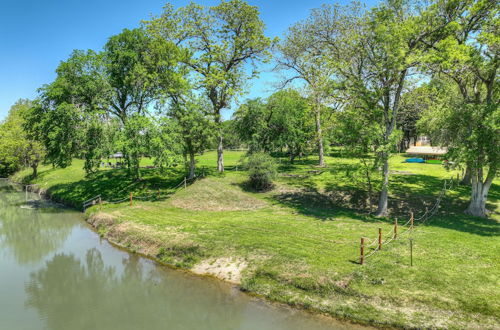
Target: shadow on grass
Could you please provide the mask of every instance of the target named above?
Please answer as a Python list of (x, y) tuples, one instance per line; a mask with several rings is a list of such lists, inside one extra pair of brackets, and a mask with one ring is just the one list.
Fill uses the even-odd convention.
[(161, 173), (157, 170), (153, 169), (142, 169), (142, 179), (138, 181), (130, 177), (126, 169), (116, 169), (114, 170), (105, 170), (94, 173), (81, 180), (73, 182), (57, 184), (50, 187), (48, 191), (55, 199), (70, 204), (76, 208), (80, 208), (83, 201), (97, 195), (101, 195), (103, 200), (108, 201), (112, 201), (127, 198), (131, 192), (138, 197), (152, 195), (151, 200), (157, 200), (155, 194), (159, 189), (162, 194), (178, 185), (183, 178), (183, 172), (176, 169), (171, 169)]
[(298, 213), (316, 218), (320, 220), (334, 220), (339, 217), (348, 217), (354, 219), (370, 222), (379, 221), (366, 214), (361, 214), (359, 211), (352, 208), (345, 207), (345, 204), (338, 203), (331, 195), (321, 193), (315, 188), (313, 183), (309, 182), (309, 186), (304, 182), (304, 189), (298, 190), (281, 192), (273, 195), (269, 198), (281, 205), (295, 209)]
[(244, 191), (254, 193), (265, 193), (271, 191), (275, 188), (275, 185), (271, 183), (271, 185), (265, 188), (259, 189), (253, 187), (250, 181), (251, 180), (245, 180), (245, 181), (237, 183), (232, 183), (232, 185), (235, 185), (239, 187)]
[[(365, 191), (349, 186), (340, 187), (334, 183), (327, 184), (323, 192), (319, 191), (315, 182), (307, 178), (295, 178), (294, 184), (299, 190), (278, 193), (272, 196), (275, 201), (285, 206), (293, 208), (298, 212), (302, 214), (324, 220), (335, 218), (343, 215), (366, 222), (381, 222), (393, 223), (396, 217), (402, 222), (410, 219), (410, 212), (414, 212), (416, 219), (425, 212), (426, 208), (431, 209), (435, 203), (443, 186), (443, 179), (425, 175), (393, 175), (391, 182), (391, 196), (389, 200), (390, 218), (375, 218), (369, 215), (369, 208), (368, 195)], [(442, 201), (438, 212), (425, 225), (432, 226), (460, 231), (482, 236), (500, 236), (500, 222), (494, 219), (485, 219), (469, 216), (462, 213), (466, 208), (471, 188), (464, 186), (457, 186), (446, 194)], [(500, 190), (499, 185), (492, 185), (489, 201), (488, 209), (494, 210), (498, 201)]]

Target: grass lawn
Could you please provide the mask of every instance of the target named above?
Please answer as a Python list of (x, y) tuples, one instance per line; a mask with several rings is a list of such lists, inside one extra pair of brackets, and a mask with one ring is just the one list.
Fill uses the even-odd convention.
[[(119, 244), (154, 257), (164, 262), (239, 283), (242, 289), (277, 301), (321, 311), (335, 316), (373, 324), (405, 327), (498, 328), (500, 324), (500, 181), (495, 181), (491, 189), (489, 209), (495, 211), (489, 220), (463, 215), (469, 191), (467, 187), (459, 186), (448, 192), (435, 216), (413, 232), (413, 268), (409, 263), (409, 236), (401, 237), (366, 260), (364, 266), (358, 265), (360, 236), (374, 240), (380, 227), (386, 237), (393, 228), (394, 217), (398, 217), (400, 223), (407, 221), (411, 209), (417, 216), (434, 203), (445, 179), (456, 176), (456, 172), (445, 170), (442, 165), (404, 163), (402, 155), (391, 158), (391, 219), (378, 219), (369, 215), (362, 185), (353, 174), (359, 165), (357, 160), (343, 157), (338, 153), (326, 158), (327, 168), (315, 168), (315, 157), (304, 158), (291, 165), (284, 159), (278, 159), (281, 176), (277, 180), (275, 188), (269, 192), (257, 193), (246, 189), (246, 173), (236, 169), (243, 152), (225, 152), (226, 173), (220, 175), (215, 172), (216, 154), (210, 151), (198, 158), (198, 166), (205, 169), (208, 176), (174, 193), (172, 188), (184, 179), (184, 170), (179, 168), (161, 174), (151, 169), (143, 169), (143, 181), (136, 182), (129, 179), (125, 170), (103, 170), (88, 177), (84, 176), (82, 161), (76, 160), (71, 167), (64, 169), (41, 168), (39, 178), (33, 181), (56, 198), (79, 208), (83, 200), (101, 193), (105, 201), (126, 198), (131, 191), (136, 196), (143, 196), (160, 189), (163, 198), (135, 202), (131, 208), (127, 202), (90, 208), (86, 213), (102, 235)], [(30, 171), (22, 171), (14, 177), (18, 180), (26, 180)]]

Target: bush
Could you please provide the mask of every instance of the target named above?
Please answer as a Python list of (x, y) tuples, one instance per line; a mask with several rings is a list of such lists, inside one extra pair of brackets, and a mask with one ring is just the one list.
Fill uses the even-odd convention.
[(277, 167), (274, 159), (270, 156), (264, 153), (252, 153), (248, 158), (245, 166), (249, 173), (249, 182), (251, 187), (257, 190), (265, 190), (270, 189), (273, 185), (273, 181), (277, 174)]

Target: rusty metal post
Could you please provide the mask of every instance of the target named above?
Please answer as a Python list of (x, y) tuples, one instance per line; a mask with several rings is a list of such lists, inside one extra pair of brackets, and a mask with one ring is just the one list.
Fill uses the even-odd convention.
[(398, 222), (397, 218), (395, 218), (394, 227), (394, 239), (398, 238), (397, 237), (398, 223)]
[(130, 196), (130, 206), (134, 205), (133, 204), (133, 194), (131, 191)]

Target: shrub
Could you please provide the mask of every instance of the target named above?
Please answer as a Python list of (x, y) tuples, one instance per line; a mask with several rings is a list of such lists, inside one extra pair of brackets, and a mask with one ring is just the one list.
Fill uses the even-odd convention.
[(270, 156), (264, 153), (254, 153), (249, 156), (245, 165), (245, 166), (249, 173), (249, 182), (251, 187), (257, 190), (265, 190), (270, 189), (273, 185), (273, 181), (277, 174), (277, 167), (274, 159)]

